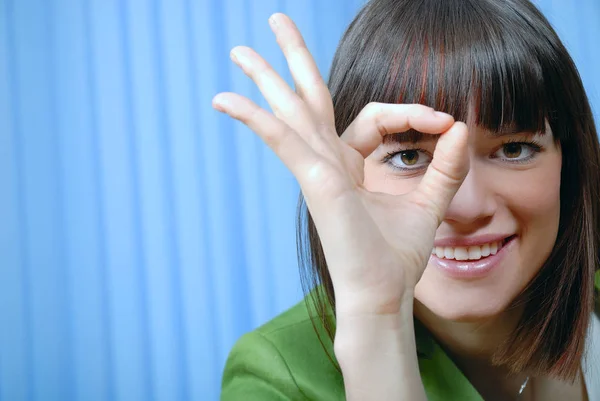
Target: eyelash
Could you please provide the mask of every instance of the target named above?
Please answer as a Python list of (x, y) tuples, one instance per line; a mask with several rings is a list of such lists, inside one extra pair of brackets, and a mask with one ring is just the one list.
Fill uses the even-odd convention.
[(503, 161), (509, 163), (518, 164), (522, 164), (530, 162), (533, 159), (543, 150), (543, 146), (538, 142), (534, 140), (526, 141), (514, 140), (512, 139), (505, 142), (498, 148), (494, 154), (507, 145), (512, 144), (517, 144), (522, 145), (528, 147), (532, 150), (532, 154), (525, 159), (517, 160), (504, 159)]
[[(543, 146), (538, 142), (534, 140), (525, 141), (521, 140), (510, 139), (500, 145), (492, 154), (496, 153), (505, 146), (511, 144), (518, 144), (531, 148), (532, 154), (524, 159), (518, 160), (502, 159), (503, 162), (514, 164), (523, 164), (529, 162), (536, 157), (539, 153), (543, 151)], [(403, 152), (412, 151), (422, 152), (427, 154), (432, 157), (429, 152), (421, 148), (409, 148), (391, 152), (387, 152), (387, 154), (381, 161), (381, 163), (389, 165), (392, 169), (400, 171), (411, 171), (413, 172), (422, 170), (422, 168), (405, 168), (397, 166), (391, 163), (390, 160), (397, 155)], [(499, 157), (490, 157), (496, 159)]]
[(390, 162), (391, 159), (397, 155), (403, 152), (414, 151), (426, 153), (431, 157), (432, 157), (429, 152), (421, 148), (411, 148), (407, 149), (403, 149), (393, 152), (387, 152), (387, 155), (382, 159), (382, 163), (389, 165), (392, 169), (400, 171), (409, 171), (413, 172), (421, 170), (423, 168), (405, 168), (397, 166)]

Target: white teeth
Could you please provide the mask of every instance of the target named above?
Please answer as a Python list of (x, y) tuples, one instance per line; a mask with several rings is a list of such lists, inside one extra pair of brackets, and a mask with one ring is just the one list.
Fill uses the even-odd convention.
[(435, 249), (435, 253), (438, 258), (443, 258), (444, 256), (444, 248), (442, 247), (436, 247)]
[(469, 259), (473, 260), (477, 260), (481, 258), (481, 247), (477, 246), (472, 246), (468, 248), (468, 253)]
[(434, 247), (431, 253), (440, 258), (449, 259), (453, 259), (461, 261), (466, 260), (478, 260), (496, 254), (503, 246), (502, 240), (482, 245), (480, 246), (456, 247)]
[(481, 247), (481, 255), (482, 257), (486, 257), (490, 255), (490, 245), (488, 244), (486, 244)]
[(443, 257), (447, 259), (454, 259), (454, 249), (450, 247), (444, 247), (444, 253)]
[(467, 260), (469, 259), (469, 255), (466, 247), (457, 247), (455, 248), (454, 249), (454, 258), (457, 260)]

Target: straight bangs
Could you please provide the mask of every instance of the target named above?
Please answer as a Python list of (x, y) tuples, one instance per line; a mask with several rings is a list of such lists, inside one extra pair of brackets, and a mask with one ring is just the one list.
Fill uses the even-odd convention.
[[(557, 94), (546, 93), (553, 88), (549, 84), (552, 66), (546, 65), (552, 58), (552, 48), (533, 32), (528, 22), (502, 9), (507, 6), (504, 2), (450, 1), (391, 2), (371, 2), (363, 9), (346, 34), (342, 46), (358, 50), (351, 59), (335, 59), (331, 70), (342, 69), (348, 72), (343, 77), (331, 75), (330, 84), (340, 134), (368, 102), (422, 104), (450, 114), (458, 121), (464, 121), (495, 133), (516, 132), (544, 132), (556, 106)], [(374, 27), (370, 35), (356, 35), (353, 25)], [(337, 54), (350, 54), (340, 47)], [(371, 10), (378, 7), (389, 9), (383, 10)], [(557, 135), (568, 132), (560, 130)]]

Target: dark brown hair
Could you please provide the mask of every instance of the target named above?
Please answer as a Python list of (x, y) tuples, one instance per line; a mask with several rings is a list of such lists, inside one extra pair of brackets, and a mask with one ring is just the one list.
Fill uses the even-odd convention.
[[(333, 99), (337, 132), (341, 134), (368, 102), (401, 103), (420, 103), (453, 115), (456, 120), (467, 121), (471, 111), (477, 125), (492, 131), (515, 129), (519, 131), (544, 131), (546, 120), (562, 150), (561, 201), (559, 231), (553, 251), (537, 275), (516, 301), (523, 303), (525, 312), (513, 335), (495, 354), (494, 363), (504, 365), (516, 372), (524, 371), (570, 379), (575, 378), (584, 349), (584, 342), (594, 304), (594, 275), (598, 265), (600, 177), (600, 151), (592, 114), (582, 83), (572, 59), (545, 17), (528, 0), (371, 0), (358, 14), (345, 33), (336, 52), (330, 73), (329, 88)], [(333, 341), (335, 320), (328, 311), (335, 310), (335, 299), (331, 280), (317, 231), (301, 196), (298, 211), (298, 250), (302, 281), (316, 324), (322, 324)], [(317, 287), (323, 291), (311, 291)]]

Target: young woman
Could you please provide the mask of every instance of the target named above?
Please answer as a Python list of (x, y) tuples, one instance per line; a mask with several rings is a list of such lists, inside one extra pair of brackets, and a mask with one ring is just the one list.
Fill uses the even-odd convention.
[(349, 26), (337, 50), (327, 88), (291, 19), (275, 13), (269, 21), (291, 69), (295, 91), (255, 52), (242, 46), (232, 50), (232, 58), (255, 82), (273, 110), (272, 114), (233, 92), (216, 95), (213, 107), (250, 126), (277, 154), (299, 181), (306, 206), (301, 205), (299, 242), (307, 287), (313, 289), (303, 302), (245, 337), (235, 345), (224, 372), (222, 400), (482, 400), (600, 400), (600, 320), (594, 312), (594, 276), (598, 268), (599, 231), (600, 151), (591, 110), (575, 66), (552, 27), (528, 0), (371, 0)]

